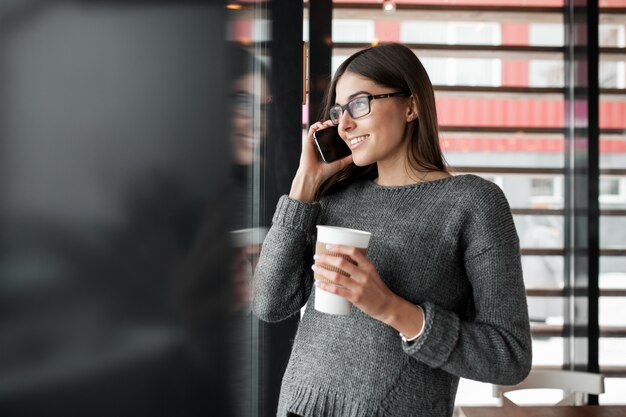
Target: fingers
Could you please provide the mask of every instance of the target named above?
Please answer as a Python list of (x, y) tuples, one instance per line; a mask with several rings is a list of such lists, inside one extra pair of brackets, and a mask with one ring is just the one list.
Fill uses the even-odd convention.
[(363, 267), (369, 266), (370, 262), (364, 253), (365, 249), (344, 245), (332, 245), (330, 244), (326, 246), (327, 250), (344, 255), (348, 255), (358, 266)]
[(324, 128), (324, 124), (321, 122), (316, 122), (309, 127), (309, 133), (311, 134), (316, 131)]
[(350, 155), (338, 160), (331, 163), (331, 166), (338, 166), (338, 170), (340, 170), (344, 168), (353, 162), (353, 157), (351, 153)]
[[(315, 263), (312, 267), (315, 273), (327, 279), (333, 284), (353, 289), (367, 281), (366, 272), (371, 264), (362, 252), (358, 249), (353, 247), (340, 245), (327, 245), (328, 249), (334, 252), (332, 255), (326, 254), (316, 254), (314, 257)], [(332, 267), (344, 272), (347, 276), (339, 272), (331, 270), (327, 267)], [(338, 254), (347, 255), (352, 259), (349, 260), (344, 257), (336, 256)]]
[(338, 295), (350, 301), (353, 299), (353, 294), (351, 290), (347, 288), (330, 283), (326, 283), (321, 281), (315, 281), (315, 286), (327, 292)]
[(330, 255), (320, 255), (314, 255), (315, 265), (323, 269), (328, 266), (333, 267), (345, 272), (347, 274), (354, 280), (359, 275), (359, 271), (355, 264), (346, 259), (342, 257)]
[(321, 130), (325, 128), (335, 125), (329, 120), (323, 122), (319, 121), (313, 124), (309, 127), (308, 136), (312, 137), (313, 133), (319, 130)]
[[(332, 285), (336, 286), (349, 287), (353, 284), (351, 276), (350, 278), (338, 272), (332, 271), (321, 266), (315, 263), (312, 267), (314, 273), (324, 278), (329, 281)], [(315, 282), (320, 282), (319, 280)]]
[(320, 275), (329, 281), (315, 280), (315, 286), (323, 290), (340, 296), (358, 306), (358, 305), (363, 299), (365, 292), (364, 285), (353, 279), (355, 276), (347, 277), (337, 272), (331, 271), (315, 265), (313, 265), (315, 273)]

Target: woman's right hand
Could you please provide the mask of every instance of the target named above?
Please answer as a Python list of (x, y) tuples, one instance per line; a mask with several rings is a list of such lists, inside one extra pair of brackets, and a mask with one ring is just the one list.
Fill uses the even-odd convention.
[(304, 202), (312, 202), (318, 189), (324, 181), (348, 165), (352, 162), (352, 154), (331, 163), (325, 163), (319, 158), (313, 135), (317, 131), (332, 126), (332, 122), (329, 120), (325, 122), (318, 122), (310, 126), (307, 136), (303, 140), (299, 167), (293, 181), (289, 197)]

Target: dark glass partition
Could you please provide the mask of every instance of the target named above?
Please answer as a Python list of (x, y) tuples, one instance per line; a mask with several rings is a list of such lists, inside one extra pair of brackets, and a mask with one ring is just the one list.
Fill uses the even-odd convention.
[(12, 1), (0, 5), (0, 245), (0, 414), (6, 416), (65, 415), (113, 416), (231, 415), (228, 392), (222, 378), (233, 368), (226, 336), (234, 323), (229, 311), (230, 286), (228, 231), (230, 191), (226, 173), (230, 171), (227, 54), (225, 43), (225, 9), (219, 2), (131, 1)]

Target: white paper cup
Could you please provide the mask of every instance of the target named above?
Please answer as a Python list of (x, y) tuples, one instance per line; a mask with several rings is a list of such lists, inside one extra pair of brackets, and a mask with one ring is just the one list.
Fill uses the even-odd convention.
[[(333, 254), (325, 248), (327, 244), (332, 244), (352, 246), (361, 249), (366, 255), (371, 233), (358, 230), (332, 226), (317, 226), (317, 231), (316, 254)], [(342, 315), (349, 315), (351, 311), (352, 305), (349, 301), (335, 294), (316, 288), (315, 291), (315, 310), (329, 314)], [(315, 279), (323, 281), (326, 279), (315, 273)], [(325, 269), (330, 269), (342, 273), (342, 271), (329, 267)]]

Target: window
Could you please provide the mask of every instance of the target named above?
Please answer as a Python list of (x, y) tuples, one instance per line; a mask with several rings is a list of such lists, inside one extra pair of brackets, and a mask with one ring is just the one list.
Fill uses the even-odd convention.
[(562, 182), (560, 178), (556, 177), (539, 177), (530, 179), (530, 200), (533, 205), (561, 203), (563, 197)]
[(531, 87), (562, 87), (564, 84), (564, 69), (562, 61), (542, 60), (531, 60), (529, 63), (529, 83)]
[[(400, 38), (404, 43), (427, 44), (472, 45), (499, 45), (501, 41), (500, 24), (491, 22), (486, 22), (412, 21), (401, 22)], [(483, 86), (501, 86), (501, 60), (485, 58), (445, 58), (427, 57), (422, 60), (428, 72), (434, 85), (460, 85)]]
[(626, 203), (626, 178), (612, 177), (605, 177), (600, 179), (600, 194), (599, 198), (601, 203)]
[(450, 23), (443, 21), (432, 21), (428, 22), (422, 21), (411, 21), (407, 22), (401, 22), (400, 26), (401, 32), (401, 39), (407, 43), (430, 44), (448, 44), (451, 40), (451, 36), (449, 27)]
[[(508, 197), (520, 237), (530, 308), (533, 315), (533, 365), (537, 367), (559, 367), (572, 362), (571, 340), (564, 335), (565, 316), (563, 312), (569, 299), (561, 293), (568, 284), (565, 279), (565, 227), (571, 223), (564, 215), (564, 191), (566, 175), (571, 175), (565, 166), (568, 129), (564, 90), (567, 55), (564, 51), (566, 26), (563, 13), (558, 9), (564, 2), (536, 3), (531, 7), (500, 0), (487, 13), (482, 9), (469, 12), (444, 0), (432, 0), (422, 10), (417, 2), (402, 2), (416, 9), (406, 12), (399, 3), (397, 13), (376, 18), (372, 8), (365, 7), (366, 1), (356, 7), (344, 2), (336, 2), (334, 12), (338, 18), (370, 18), (375, 22), (373, 38), (412, 44), (435, 86), (442, 145), (448, 162), (460, 173), (474, 173), (497, 183)], [(600, 178), (600, 201), (603, 209), (601, 277), (626, 274), (626, 260), (622, 253), (626, 245), (625, 222), (626, 197), (624, 168), (626, 155), (623, 136), (626, 87), (626, 70), (623, 50), (601, 51), (599, 78), (602, 91), (600, 115), (602, 132), (600, 144), (603, 169), (611, 171)], [(624, 358), (614, 353), (624, 351), (626, 339), (623, 330), (620, 337), (600, 337), (600, 363), (613, 378), (607, 381), (607, 394), (601, 397), (601, 402), (616, 402), (626, 383)], [(625, 48), (626, 12), (615, 10), (603, 16), (601, 7), (600, 26), (600, 46), (604, 48)], [(494, 404), (490, 385), (462, 379), (458, 391), (457, 404)], [(625, 321), (615, 322), (626, 300), (624, 291), (604, 304), (601, 325), (626, 326)], [(335, 43), (333, 51), (333, 68), (354, 50), (354, 46)], [(533, 283), (530, 277), (540, 276), (529, 272), (540, 269), (543, 278)], [(476, 0), (474, 4), (489, 8), (486, 3)], [(515, 6), (516, 11), (506, 10), (505, 6)]]
[(374, 22), (370, 20), (333, 20), (332, 27), (333, 42), (364, 42), (371, 43), (374, 39)]
[[(626, 62), (622, 61), (609, 60), (602, 60), (599, 70), (600, 84), (601, 88), (626, 88)], [(607, 24), (601, 24), (599, 28), (599, 42), (601, 47), (613, 47), (624, 48), (626, 45), (625, 25)]]
[(564, 28), (563, 24), (541, 23), (531, 23), (529, 26), (529, 45), (538, 46), (564, 46)]
[(405, 21), (400, 23), (400, 37), (402, 42), (409, 43), (427, 44), (474, 45), (499, 45), (501, 41), (500, 24), (495, 22), (449, 21)]
[(503, 177), (498, 175), (492, 175), (484, 174), (480, 176), (490, 181), (497, 185), (502, 189), (503, 187)]

